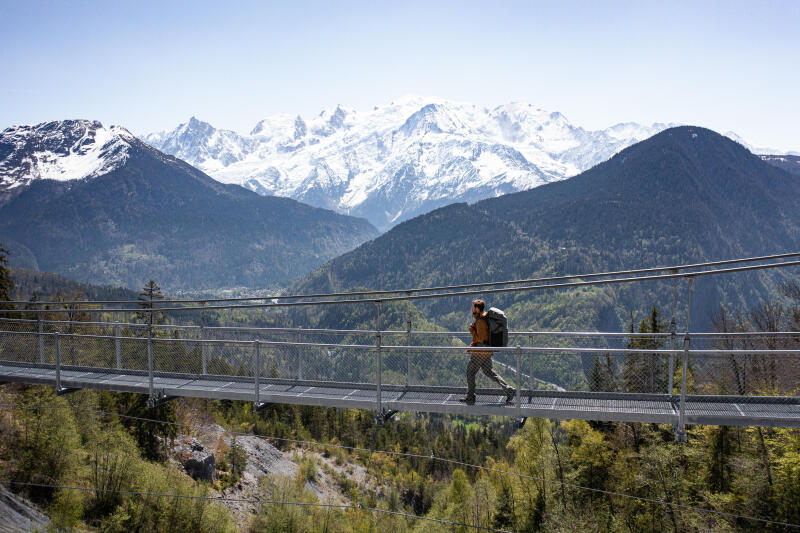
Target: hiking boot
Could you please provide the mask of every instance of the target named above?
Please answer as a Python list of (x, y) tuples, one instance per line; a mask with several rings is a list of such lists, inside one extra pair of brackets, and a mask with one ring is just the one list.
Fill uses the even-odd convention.
[(512, 403), (516, 395), (516, 391), (517, 390), (513, 389), (506, 394), (506, 403), (508, 404)]
[(475, 399), (473, 398), (466, 397), (462, 398), (458, 398), (460, 399), (457, 401), (464, 403), (468, 405), (474, 405), (475, 401)]

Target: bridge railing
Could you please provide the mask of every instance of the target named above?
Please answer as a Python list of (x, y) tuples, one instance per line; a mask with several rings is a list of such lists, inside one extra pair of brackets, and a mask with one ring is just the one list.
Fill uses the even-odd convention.
[[(215, 300), (174, 300), (158, 302), (19, 302), (20, 309), (0, 309), (0, 360), (50, 368), (82, 368), (110, 372), (122, 370), (147, 374), (153, 400), (153, 375), (178, 373), (184, 376), (224, 376), (234, 381), (253, 380), (255, 392), (261, 379), (305, 386), (310, 382), (347, 386), (355, 384), (375, 391), (375, 409), (382, 412), (382, 390), (427, 386), (463, 391), (468, 338), (465, 331), (412, 331), (411, 301), (459, 297), (462, 303), (472, 297), (662, 280), (673, 283), (670, 332), (655, 334), (519, 331), (510, 333), (510, 347), (495, 350), (494, 361), (502, 376), (519, 391), (516, 402), (518, 413), (522, 399), (536, 394), (613, 393), (616, 397), (647, 394), (671, 402), (680, 413), (675, 436), (684, 439), (686, 398), (692, 395), (781, 396), (798, 400), (800, 377), (800, 341), (795, 331), (704, 333), (691, 332), (692, 289), (695, 278), (776, 268), (800, 267), (800, 252), (686, 265), (442, 287), (402, 290)], [(327, 310), (347, 305), (360, 324), (374, 321), (374, 330), (347, 330), (264, 327), (216, 326), (206, 322), (208, 310), (230, 318), (251, 312), (262, 321), (275, 324), (278, 310), (287, 313), (312, 306)], [(386, 331), (381, 324), (389, 305), (409, 304), (405, 331)], [(679, 333), (676, 326), (678, 281), (686, 280), (685, 329)], [(491, 385), (478, 375), (479, 387)], [(159, 324), (164, 317), (175, 323)]]
[[(130, 370), (148, 373), (152, 359), (152, 372), (249, 378), (258, 373), (260, 378), (299, 382), (360, 383), (374, 387), (378, 385), (464, 388), (468, 353), (463, 336), (455, 332), (382, 332), (379, 365), (377, 344), (355, 343), (376, 337), (373, 330), (305, 331), (289, 328), (256, 333), (247, 328), (225, 328), (229, 338), (202, 339), (191, 328), (162, 328), (158, 336), (148, 337), (146, 327), (136, 324), (50, 322), (40, 332), (36, 321), (0, 320), (0, 360), (35, 365), (56, 365), (97, 369), (101, 371)], [(684, 353), (687, 360), (686, 395), (763, 395), (797, 397), (800, 391), (800, 332), (729, 333), (698, 333), (689, 335), (691, 349), (668, 348), (630, 349), (607, 346), (631, 336), (612, 333), (580, 332), (518, 332), (517, 339), (529, 339), (529, 344), (494, 350), (494, 367), (512, 386), (519, 382), (523, 391), (640, 393), (680, 396)], [(562, 346), (552, 338), (578, 337), (591, 346)], [(636, 334), (637, 338), (660, 342), (670, 340), (662, 334)], [(496, 387), (479, 373), (478, 387)], [(413, 344), (390, 344), (393, 337)], [(55, 352), (56, 333), (60, 342), (58, 359)], [(566, 383), (562, 376), (573, 376)], [(257, 358), (256, 341), (260, 344)]]

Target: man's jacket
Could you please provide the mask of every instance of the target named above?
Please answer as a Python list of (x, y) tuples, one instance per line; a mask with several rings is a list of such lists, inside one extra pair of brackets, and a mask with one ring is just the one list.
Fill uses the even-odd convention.
[[(486, 317), (487, 313), (483, 312), (479, 318), (472, 324), (471, 324), (469, 329), (473, 339), (470, 346), (488, 346), (489, 342), (489, 326)], [(492, 356), (493, 352), (489, 351), (477, 351), (469, 350), (468, 352), (473, 356), (481, 358), (488, 358)]]

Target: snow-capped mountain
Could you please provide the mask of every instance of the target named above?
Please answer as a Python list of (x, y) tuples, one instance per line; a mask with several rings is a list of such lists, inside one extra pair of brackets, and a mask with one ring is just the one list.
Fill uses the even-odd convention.
[(783, 155), (800, 156), (800, 152), (794, 151), (788, 151), (780, 148), (761, 146), (757, 146), (750, 144), (733, 131), (729, 131), (723, 134), (729, 138), (741, 144), (754, 154), (759, 155)]
[(437, 98), (409, 97), (363, 112), (338, 106), (310, 119), (288, 114), (279, 114), (259, 121), (247, 136), (228, 130), (219, 130), (193, 117), (173, 130), (147, 135), (142, 138), (158, 149), (190, 162), (220, 181), (241, 184), (259, 193), (290, 197), (315, 205), (366, 218), (383, 230), (396, 223), (454, 201), (472, 201), (529, 188), (578, 174), (626, 147), (669, 127), (673, 124), (640, 125), (633, 123), (620, 124), (597, 132), (572, 125), (563, 115), (520, 103), (511, 103), (491, 109)]
[(12, 127), (0, 133), (0, 242), (9, 252), (15, 266), (60, 273), (76, 280), (140, 288), (148, 279), (157, 279), (163, 287), (200, 289), (241, 286), (263, 288), (286, 283), (375, 236), (379, 232), (365, 220), (306, 205), (291, 199), (263, 196), (239, 186), (220, 183), (188, 163), (157, 150), (120, 127), (105, 127), (96, 121), (70, 120), (35, 125)]
[(86, 120), (66, 120), (49, 122), (31, 126), (13, 126), (0, 132), (0, 191), (8, 191), (22, 187), (37, 179), (47, 179), (62, 181), (91, 178), (106, 174), (123, 165), (128, 158), (131, 145), (142, 143), (125, 128), (117, 126), (105, 127), (99, 122)]

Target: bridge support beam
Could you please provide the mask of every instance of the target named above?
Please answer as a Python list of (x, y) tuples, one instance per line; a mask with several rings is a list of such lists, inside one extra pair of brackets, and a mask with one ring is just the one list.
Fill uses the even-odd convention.
[(522, 377), (521, 368), (522, 352), (521, 348), (518, 344), (515, 351), (516, 375), (516, 417), (518, 421), (522, 419), (521, 411), (522, 391)]
[(45, 364), (45, 353), (43, 321), (43, 315), (41, 311), (38, 314), (38, 330), (39, 354), (40, 364)]
[(121, 351), (121, 326), (119, 322), (116, 322), (114, 330), (115, 342), (116, 367), (118, 370), (122, 368)]
[(686, 395), (688, 367), (688, 361), (691, 343), (690, 336), (691, 300), (694, 277), (688, 277), (688, 284), (687, 307), (687, 322), (686, 331), (684, 339), (684, 348), (682, 356), (682, 366), (681, 385), (679, 415), (677, 427), (674, 432), (676, 442), (687, 442), (687, 434), (685, 428), (685, 417)]
[(150, 310), (148, 314), (148, 339), (147, 343), (148, 363), (148, 375), (149, 395), (148, 404), (152, 406), (157, 400), (154, 390), (154, 369), (153, 352), (152, 329), (152, 310)]
[[(670, 331), (670, 338), (673, 351), (677, 349), (676, 332), (676, 326), (675, 311), (677, 300), (677, 278), (673, 278), (673, 297), (671, 310)], [(672, 396), (673, 392), (674, 370), (674, 353), (670, 353), (668, 363), (668, 374), (667, 395)], [(677, 274), (679, 270), (675, 269), (670, 272)]]
[(392, 410), (384, 409), (381, 412), (377, 413), (375, 418), (376, 420), (376, 426), (380, 427), (391, 421), (391, 419), (400, 411), (396, 410)]
[(60, 349), (60, 337), (59, 333), (55, 333), (55, 356), (56, 378), (56, 385), (55, 389), (58, 396), (66, 394), (80, 390), (79, 388), (70, 388), (61, 386), (61, 372)]
[(163, 391), (159, 391), (155, 397), (148, 399), (148, 407), (152, 409), (159, 407), (169, 402), (178, 398), (178, 396), (170, 396), (163, 393)]
[[(201, 311), (200, 328), (201, 354), (201, 358), (202, 374), (205, 375), (207, 374), (207, 349), (205, 341), (206, 340), (205, 329), (205, 310)], [(201, 302), (201, 306), (205, 307), (205, 302)]]
[[(410, 346), (412, 345), (412, 335), (411, 304), (411, 299), (406, 300), (407, 316), (407, 345)], [(409, 349), (407, 352), (407, 385), (412, 385), (412, 353)], [(410, 297), (412, 292), (406, 292), (406, 296)]]
[(382, 326), (381, 321), (381, 300), (376, 300), (375, 302), (377, 310), (376, 323), (376, 420), (379, 426), (383, 424), (382, 387), (382, 341), (381, 330)]
[(255, 386), (254, 395), (254, 412), (260, 412), (269, 405), (269, 403), (261, 402), (260, 397), (260, 381), (261, 359), (260, 343), (258, 339), (254, 343), (254, 388)]

